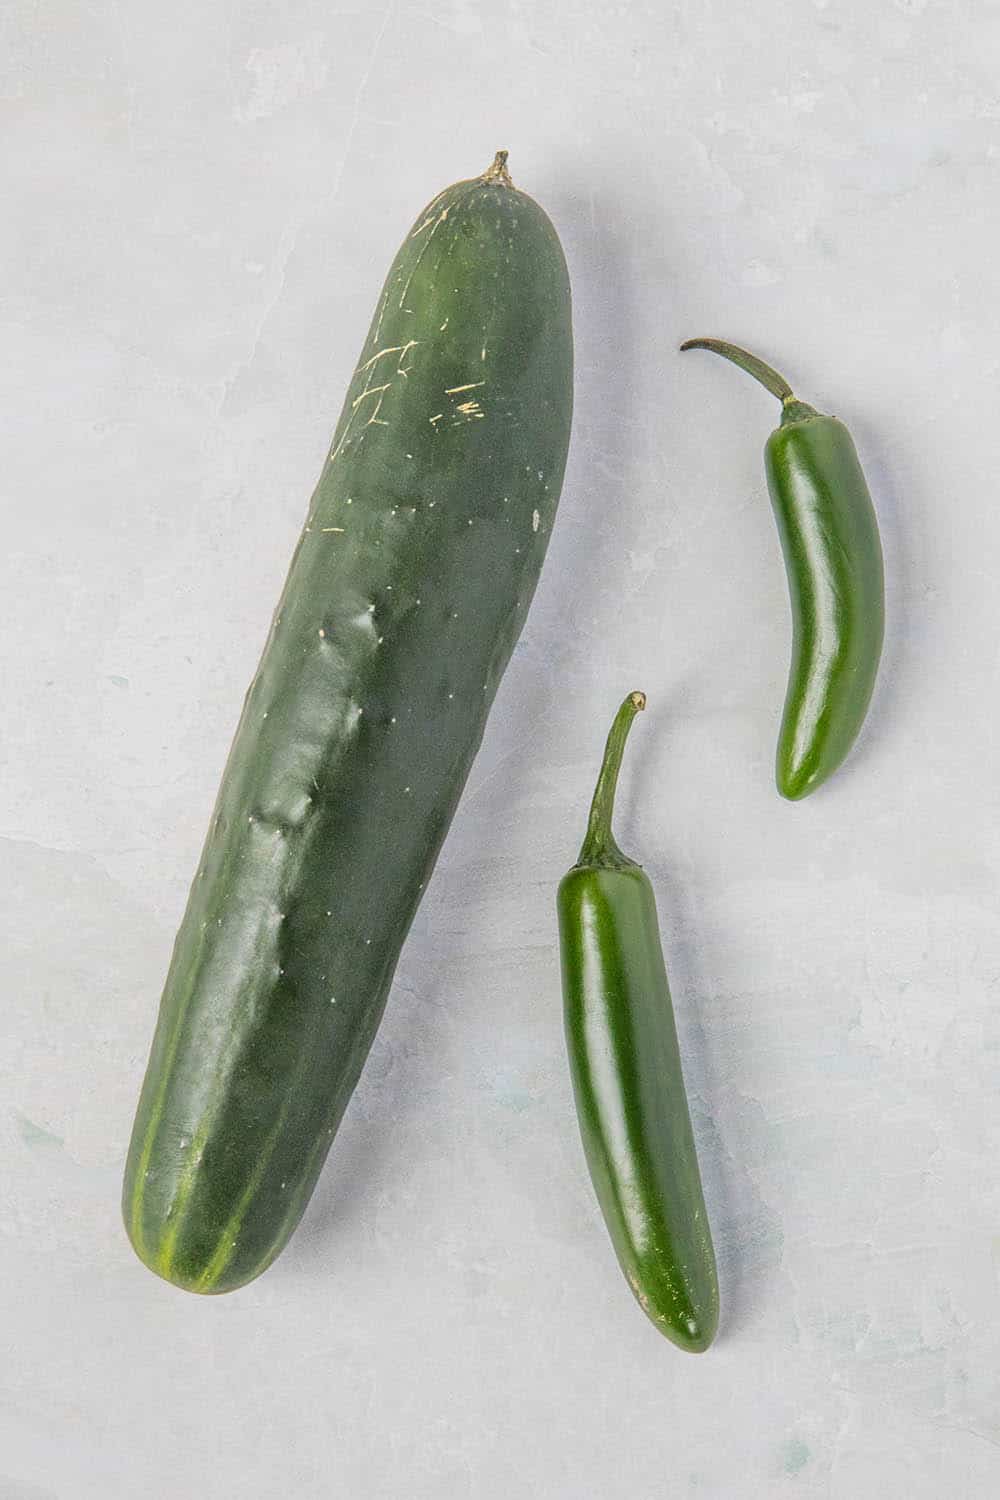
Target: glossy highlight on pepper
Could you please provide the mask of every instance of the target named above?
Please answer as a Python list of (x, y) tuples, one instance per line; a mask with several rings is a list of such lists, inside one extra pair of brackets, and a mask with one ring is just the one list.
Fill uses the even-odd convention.
[(560, 883), (557, 900), (562, 966), (565, 1032), (579, 1125), (593, 1186), (623, 1273), (642, 1310), (665, 1336), (686, 1352), (702, 1352), (710, 1346), (718, 1326), (719, 1304), (716, 1265), (697, 1161), (652, 886), (642, 869), (619, 849), (611, 829), (616, 785), (627, 736), (636, 714), (645, 707), (645, 695), (634, 691), (622, 703), (610, 732), (579, 860)]
[(785, 378), (752, 354), (734, 345), (715, 339), (689, 339), (680, 348), (712, 350), (747, 371), (782, 402), (781, 422), (764, 447), (767, 481), (785, 560), (793, 624), (792, 660), (776, 759), (776, 779), (780, 793), (794, 801), (811, 794), (837, 770), (852, 748), (864, 722), (874, 688), (884, 637), (884, 586), (882, 550), (875, 511), (851, 435), (843, 423), (798, 400)]

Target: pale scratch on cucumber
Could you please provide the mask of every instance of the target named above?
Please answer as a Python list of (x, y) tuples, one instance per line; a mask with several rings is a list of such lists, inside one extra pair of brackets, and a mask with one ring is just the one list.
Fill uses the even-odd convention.
[(483, 419), (485, 414), (478, 401), (473, 399), (457, 405), (456, 412), (463, 420)]
[(352, 403), (352, 409), (356, 408), (364, 398), (370, 395), (383, 393), (390, 388), (392, 382), (388, 382), (380, 386), (366, 388)]
[(449, 212), (447, 207), (442, 209), (436, 220), (432, 229), (424, 242), (403, 286), (398, 305), (399, 309), (403, 310), (405, 299), (414, 275), (419, 267), (425, 253), (441, 224), (447, 220)]
[(400, 357), (397, 363), (397, 372), (402, 373), (407, 373), (400, 368), (402, 361), (409, 349), (416, 346), (420, 341), (411, 339), (404, 344), (393, 346), (386, 346), (356, 368), (354, 375), (359, 375), (367, 370), (380, 359), (389, 353), (398, 353)]
[(371, 342), (376, 342), (380, 331), (389, 295), (389, 287), (386, 285), (382, 298), (376, 322), (370, 337)]

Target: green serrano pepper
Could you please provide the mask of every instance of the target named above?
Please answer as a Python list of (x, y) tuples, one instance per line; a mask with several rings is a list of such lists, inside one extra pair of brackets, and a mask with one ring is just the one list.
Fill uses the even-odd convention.
[(623, 1272), (639, 1304), (662, 1333), (687, 1352), (702, 1352), (711, 1344), (719, 1321), (716, 1265), (695, 1150), (652, 887), (644, 871), (618, 848), (611, 827), (615, 790), (626, 740), (636, 713), (646, 706), (644, 694), (634, 691), (621, 705), (609, 736), (579, 860), (559, 884), (558, 902), (565, 1028), (576, 1106), (586, 1157), (596, 1194)]
[(795, 801), (808, 795), (829, 778), (847, 756), (863, 724), (874, 687), (884, 636), (884, 587), (882, 551), (875, 512), (851, 435), (843, 423), (796, 399), (788, 382), (768, 365), (735, 345), (713, 339), (692, 339), (680, 347), (713, 350), (748, 372), (783, 403), (780, 425), (769, 437), (765, 449), (767, 481), (786, 564), (793, 623), (792, 659), (776, 759), (776, 778), (780, 794)]

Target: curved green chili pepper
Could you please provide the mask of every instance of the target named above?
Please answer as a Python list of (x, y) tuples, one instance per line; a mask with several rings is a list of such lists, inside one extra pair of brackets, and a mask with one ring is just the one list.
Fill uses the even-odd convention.
[(611, 831), (614, 794), (626, 739), (635, 714), (645, 706), (645, 696), (635, 691), (622, 703), (611, 729), (579, 860), (559, 884), (558, 903), (566, 1036), (579, 1124), (591, 1177), (620, 1265), (641, 1307), (664, 1334), (685, 1351), (700, 1352), (709, 1347), (718, 1325), (718, 1290), (715, 1260), (695, 1151), (652, 887), (642, 869), (620, 851)]
[(786, 380), (759, 359), (734, 345), (713, 339), (692, 339), (680, 346), (714, 351), (746, 370), (783, 403), (780, 426), (770, 435), (765, 448), (767, 481), (786, 563), (793, 621), (792, 661), (776, 760), (777, 789), (788, 799), (801, 799), (819, 787), (842, 763), (861, 729), (871, 698), (882, 648), (884, 629), (883, 561), (876, 516), (852, 438), (843, 423), (797, 400)]

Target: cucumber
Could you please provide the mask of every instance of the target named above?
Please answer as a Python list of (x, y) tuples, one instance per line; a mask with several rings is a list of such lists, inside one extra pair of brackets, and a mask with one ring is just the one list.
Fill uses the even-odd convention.
[(542, 208), (512, 185), (502, 152), (485, 175), (447, 187), (419, 216), (389, 271), (233, 742), (211, 824), (173, 952), (126, 1165), (122, 1214), (140, 1260), (165, 1280), (200, 1294), (227, 1292), (260, 1275), (285, 1245), (303, 1213), (373, 1040), (402, 946), (455, 810), (494, 696), (528, 610), (546, 550), (565, 469), (572, 410), (572, 346), (569, 281), (558, 237)]

